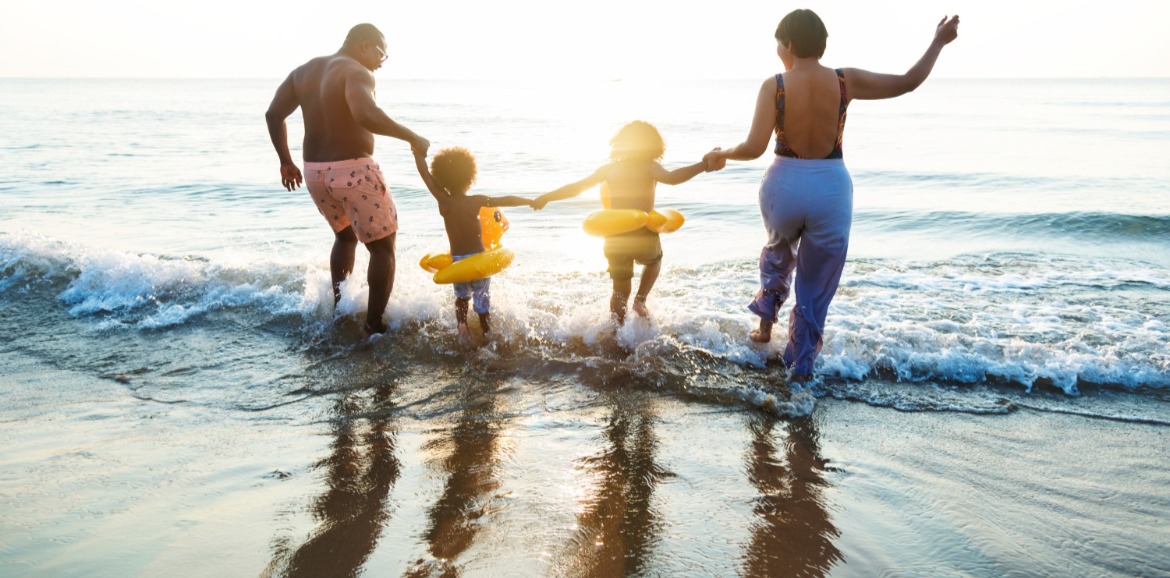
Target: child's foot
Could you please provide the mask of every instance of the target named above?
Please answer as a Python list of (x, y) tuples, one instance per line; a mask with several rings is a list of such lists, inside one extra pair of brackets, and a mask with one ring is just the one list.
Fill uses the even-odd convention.
[(761, 319), (759, 326), (757, 329), (752, 330), (749, 336), (752, 341), (758, 343), (766, 343), (770, 341), (771, 337), (771, 332), (773, 323), (769, 321)]
[(632, 307), (635, 313), (641, 317), (648, 318), (650, 313), (646, 305), (644, 296), (636, 296), (633, 303)]

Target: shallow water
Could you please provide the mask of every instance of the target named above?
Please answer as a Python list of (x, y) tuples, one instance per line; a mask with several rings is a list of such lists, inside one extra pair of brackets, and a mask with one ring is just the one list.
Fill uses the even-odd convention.
[(308, 372), (326, 393), (291, 392), (286, 405), (259, 412), (182, 402), (142, 402), (129, 383), (55, 371), (14, 352), (1, 356), (15, 386), (5, 390), (2, 502), (6, 520), (0, 565), (6, 575), (100, 576), (155, 575), (488, 575), (577, 576), (650, 575), (842, 576), (1167, 575), (1165, 550), (1170, 412), (1163, 401), (1160, 423), (1133, 423), (1131, 411), (1149, 411), (1150, 400), (1126, 392), (1086, 396), (1072, 405), (1086, 413), (1127, 408), (1111, 420), (1071, 413), (1062, 393), (1025, 395), (989, 387), (970, 392), (941, 388), (939, 395), (995, 397), (1005, 409), (994, 414), (910, 411), (824, 397), (810, 416), (786, 420), (736, 405), (670, 394), (628, 377), (617, 386), (598, 373), (543, 370), (539, 381), (517, 375), (493, 358), (475, 357), (464, 371), (402, 363), (399, 349), (381, 344), (342, 356), (327, 351), (305, 357)]
[[(746, 340), (762, 233), (754, 194), (767, 158), (659, 190), (659, 202), (688, 216), (683, 230), (663, 238), (666, 265), (649, 303), (654, 315), (615, 330), (606, 317), (609, 285), (598, 240), (581, 233), (580, 222), (598, 204), (592, 192), (539, 212), (511, 208), (506, 242), (518, 259), (492, 283), (496, 343), (469, 351), (455, 340), (450, 290), (434, 285), (414, 263), (425, 253), (446, 248), (439, 216), (400, 143), (380, 139), (378, 153), (402, 215), (398, 273), (384, 340), (362, 344), (356, 334), (367, 294), (360, 273), (348, 282), (334, 318), (326, 259), (331, 237), (303, 191), (281, 190), (261, 119), (275, 81), (0, 81), (0, 157), (9, 169), (0, 180), (0, 374), (0, 521), (0, 575), (497, 575), (502, 571), (522, 575), (1170, 575), (1163, 549), (1170, 372), (1170, 268), (1166, 250), (1170, 81), (932, 81), (906, 99), (850, 107), (845, 154), (857, 188), (852, 253), (829, 320), (816, 383), (789, 389), (776, 359), (784, 335), (763, 347)], [(743, 137), (757, 80), (722, 83), (599, 83), (552, 95), (542, 86), (424, 81), (385, 83), (378, 95), (394, 116), (441, 146), (467, 145), (480, 159), (479, 193), (534, 195), (579, 178), (603, 161), (609, 134), (632, 117), (652, 120), (669, 140), (665, 165), (678, 166)]]

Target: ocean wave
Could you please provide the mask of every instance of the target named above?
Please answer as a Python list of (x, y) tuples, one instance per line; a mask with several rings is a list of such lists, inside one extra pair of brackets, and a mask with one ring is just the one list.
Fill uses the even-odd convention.
[[(1057, 389), (1075, 397), (1085, 385), (1135, 390), (1170, 388), (1170, 307), (1165, 303), (1170, 274), (1136, 265), (1102, 264), (1090, 269), (1077, 262), (1003, 255), (914, 265), (876, 260), (851, 263), (830, 314), (817, 372), (830, 382), (861, 383), (877, 379), (909, 384), (1000, 384), (1029, 391), (1036, 387)], [(532, 272), (522, 281), (505, 272), (493, 286), (493, 326), (503, 349), (533, 365), (553, 360), (581, 369), (591, 359), (609, 359), (633, 370), (639, 381), (690, 396), (730, 396), (756, 405), (783, 406), (794, 412), (806, 407), (800, 400), (768, 398), (783, 381), (779, 359), (784, 343), (782, 322), (771, 344), (757, 345), (746, 338), (753, 319), (742, 306), (754, 289), (744, 263), (726, 263), (691, 269), (667, 269), (668, 286), (651, 297), (652, 319), (633, 318), (619, 329), (608, 318), (608, 282), (594, 273)], [(277, 321), (291, 323), (306, 348), (335, 332), (336, 320), (364, 315), (367, 290), (357, 274), (344, 284), (336, 312), (325, 263), (233, 263), (71, 247), (39, 237), (0, 236), (0, 298), (11, 303), (47, 293), (76, 322), (98, 331), (158, 332), (181, 328), (215, 314), (211, 329), (228, 333)], [(463, 359), (456, 341), (450, 291), (401, 270), (386, 317), (394, 334), (420, 342), (416, 355)], [(1001, 411), (996, 402), (979, 401), (971, 411)], [(1109, 295), (1128, 290), (1126, 302), (1115, 303)], [(899, 407), (910, 402), (886, 399), (874, 402)], [(1148, 298), (1150, 307), (1133, 307)]]
[(863, 210), (855, 212), (854, 226), (903, 232), (918, 230), (945, 230), (948, 234), (978, 237), (1001, 236), (1031, 238), (1074, 238), (1084, 241), (1120, 241), (1162, 243), (1170, 236), (1170, 215), (1149, 215), (1094, 212), (1080, 212), (1016, 214), (984, 213), (953, 211)]

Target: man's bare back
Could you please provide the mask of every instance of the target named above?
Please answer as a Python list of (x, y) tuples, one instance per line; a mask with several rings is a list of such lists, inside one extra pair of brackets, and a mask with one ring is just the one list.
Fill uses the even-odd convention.
[(413, 150), (421, 150), (424, 154), (429, 146), (428, 141), (390, 118), (376, 103), (374, 73), (388, 57), (384, 36), (371, 25), (358, 25), (351, 32), (340, 50), (332, 55), (314, 58), (292, 71), (277, 90), (266, 114), (266, 119), (273, 144), (281, 161), (282, 184), (290, 191), (304, 180), (288, 149), (286, 119), (300, 107), (303, 115), (305, 130), (303, 147), (304, 161), (325, 162), (369, 157), (373, 154), (375, 133), (407, 141)]
[(305, 130), (304, 143), (304, 160), (322, 162), (359, 158), (372, 156), (374, 149), (374, 133), (360, 124), (354, 115), (347, 101), (347, 92), (351, 83), (359, 85), (354, 90), (364, 90), (368, 86), (372, 97), (374, 81), (372, 73), (352, 58), (341, 55), (332, 55), (313, 59), (293, 71), (290, 76), (303, 113)]

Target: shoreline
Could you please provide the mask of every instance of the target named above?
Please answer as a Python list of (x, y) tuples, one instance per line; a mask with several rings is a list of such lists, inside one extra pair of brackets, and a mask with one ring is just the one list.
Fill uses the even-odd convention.
[[(628, 573), (687, 575), (771, 575), (795, 571), (832, 576), (965, 574), (1170, 575), (1170, 562), (1160, 555), (1170, 533), (1160, 512), (1170, 511), (1170, 428), (1027, 410), (988, 415), (884, 408), (825, 397), (810, 417), (782, 421), (751, 408), (688, 401), (641, 387), (595, 385), (561, 376), (537, 383), (480, 370), (413, 376), (406, 367), (385, 367), (374, 351), (348, 369), (383, 382), (319, 396), (265, 415), (190, 404), (160, 404), (133, 399), (123, 383), (49, 368), (11, 351), (0, 356), (13, 371), (0, 424), (7, 445), (0, 452), (0, 494), (5, 510), (0, 566), (4, 574), (69, 576), (222, 575), (298, 576), (345, 567), (373, 575), (459, 570), (463, 575), (609, 575)], [(330, 369), (319, 377), (353, 377)]]

